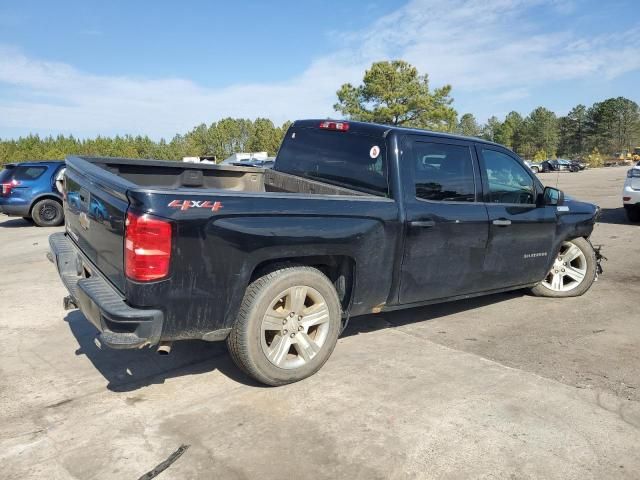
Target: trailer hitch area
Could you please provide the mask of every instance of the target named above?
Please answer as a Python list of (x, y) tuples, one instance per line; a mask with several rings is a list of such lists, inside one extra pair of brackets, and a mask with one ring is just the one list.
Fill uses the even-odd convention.
[(63, 299), (63, 306), (64, 310), (69, 310), (76, 309), (79, 307), (78, 306), (75, 299), (70, 294), (69, 296), (65, 296)]
[(609, 260), (601, 253), (602, 245), (598, 245), (593, 247), (594, 249), (596, 260), (596, 279), (597, 281), (599, 275), (603, 273), (602, 263), (603, 259), (605, 261)]

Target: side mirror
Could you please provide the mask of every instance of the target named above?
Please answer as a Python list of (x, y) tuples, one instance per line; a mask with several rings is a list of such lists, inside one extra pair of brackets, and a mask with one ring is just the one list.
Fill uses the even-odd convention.
[(541, 206), (560, 206), (564, 204), (564, 193), (560, 190), (555, 188), (549, 187), (545, 187), (542, 196)]

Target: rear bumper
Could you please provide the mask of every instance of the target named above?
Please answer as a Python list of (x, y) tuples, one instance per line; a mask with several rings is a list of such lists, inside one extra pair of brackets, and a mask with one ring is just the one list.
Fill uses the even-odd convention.
[(630, 207), (633, 206), (638, 206), (640, 203), (640, 190), (635, 190), (629, 185), (625, 185), (623, 192), (623, 204)]
[(29, 216), (30, 210), (30, 205), (26, 204), (20, 204), (16, 205), (12, 204), (0, 204), (0, 213), (10, 216), (20, 216), (22, 217)]
[[(124, 299), (114, 287), (97, 273), (86, 278), (83, 273), (88, 262), (65, 233), (54, 233), (49, 238), (51, 256), (50, 260), (55, 264), (61, 279), (72, 299), (88, 320), (100, 331), (99, 338), (102, 343), (112, 348), (121, 349), (137, 348), (147, 345), (157, 344), (160, 340), (164, 318), (163, 312), (156, 309), (137, 309), (126, 304)], [(95, 272), (95, 268), (90, 269)]]

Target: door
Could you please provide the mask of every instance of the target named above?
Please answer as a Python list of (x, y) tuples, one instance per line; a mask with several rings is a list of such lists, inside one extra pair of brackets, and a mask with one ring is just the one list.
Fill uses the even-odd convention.
[(495, 146), (477, 144), (477, 150), (480, 161), (484, 195), (489, 217), (489, 238), (484, 270), (484, 284), (490, 289), (496, 289), (527, 284), (539, 281), (546, 275), (551, 258), (557, 221), (557, 208), (552, 206), (537, 206), (538, 195), (542, 192), (542, 187), (522, 161), (505, 149)]
[(481, 279), (488, 236), (488, 219), (486, 207), (480, 200), (480, 177), (472, 142), (424, 136), (408, 136), (402, 142), (401, 167), (404, 189), (403, 196), (406, 220), (405, 237), (400, 279), (399, 301), (403, 304), (427, 301), (476, 292), (482, 289)]

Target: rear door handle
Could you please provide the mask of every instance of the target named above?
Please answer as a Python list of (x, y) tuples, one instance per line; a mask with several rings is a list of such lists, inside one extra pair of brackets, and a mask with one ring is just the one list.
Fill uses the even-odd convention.
[(435, 226), (435, 221), (431, 220), (427, 220), (425, 221), (410, 221), (409, 224), (411, 227), (424, 228), (430, 228)]
[(505, 219), (497, 219), (492, 221), (493, 225), (500, 226), (508, 226), (512, 224), (511, 220)]

